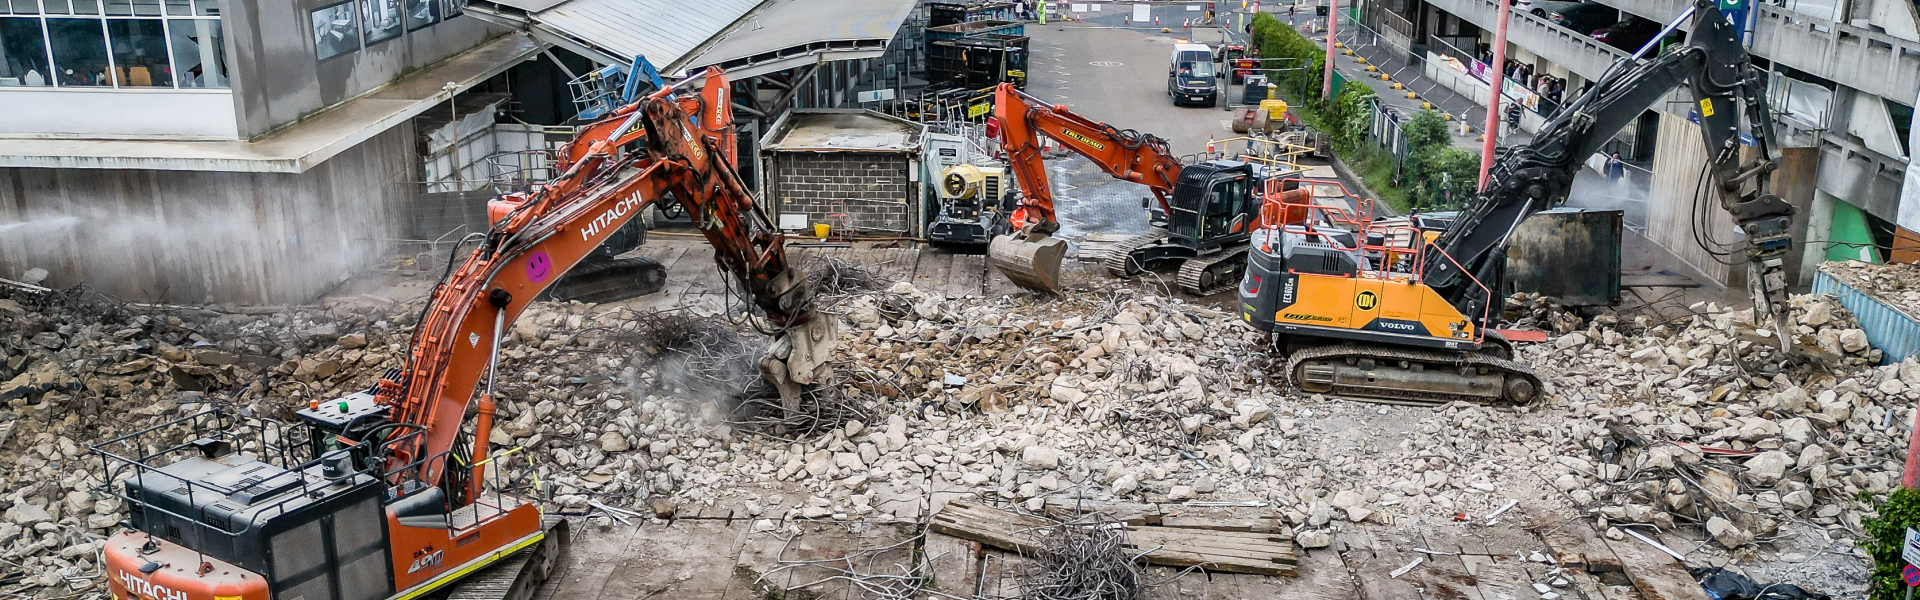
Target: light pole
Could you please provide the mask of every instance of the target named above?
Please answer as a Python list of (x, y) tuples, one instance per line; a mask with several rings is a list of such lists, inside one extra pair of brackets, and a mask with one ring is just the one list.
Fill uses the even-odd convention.
[(1498, 0), (1499, 8), (1495, 33), (1493, 53), (1489, 66), (1490, 76), (1490, 90), (1478, 185), (1483, 190), (1489, 183), (1490, 171), (1494, 159), (1501, 116), (1500, 106), (1503, 98), (1504, 72), (1504, 64), (1507, 42), (1507, 31), (1510, 14), (1510, 0)]

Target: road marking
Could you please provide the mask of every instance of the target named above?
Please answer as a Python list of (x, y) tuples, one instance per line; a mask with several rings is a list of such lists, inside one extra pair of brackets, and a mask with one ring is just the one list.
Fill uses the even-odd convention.
[(1117, 67), (1124, 66), (1124, 63), (1116, 61), (1094, 61), (1089, 63), (1091, 66), (1102, 67)]

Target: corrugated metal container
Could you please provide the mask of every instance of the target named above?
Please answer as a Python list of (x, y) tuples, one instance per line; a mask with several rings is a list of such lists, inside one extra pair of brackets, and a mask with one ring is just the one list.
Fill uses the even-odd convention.
[(1920, 357), (1920, 318), (1897, 309), (1866, 292), (1837, 279), (1823, 269), (1815, 275), (1812, 292), (1835, 296), (1856, 318), (1865, 332), (1871, 346), (1883, 352), (1883, 364), (1897, 362), (1909, 357)]

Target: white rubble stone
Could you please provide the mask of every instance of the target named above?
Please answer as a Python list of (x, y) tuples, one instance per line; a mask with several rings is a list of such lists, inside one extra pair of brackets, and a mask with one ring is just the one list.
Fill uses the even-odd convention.
[(1866, 333), (1860, 329), (1844, 329), (1839, 334), (1839, 342), (1842, 349), (1849, 353), (1860, 352), (1866, 349), (1869, 345)]
[(1766, 485), (1778, 481), (1785, 476), (1786, 471), (1794, 464), (1794, 459), (1782, 451), (1775, 450), (1761, 453), (1746, 461), (1747, 476), (1757, 484)]
[(1021, 461), (1024, 467), (1037, 469), (1054, 469), (1059, 467), (1061, 460), (1061, 451), (1043, 445), (1031, 445), (1021, 451)]
[(1331, 543), (1331, 536), (1327, 532), (1316, 530), (1300, 531), (1296, 536), (1295, 541), (1303, 548), (1308, 549), (1327, 548)]
[(1167, 500), (1177, 502), (1191, 500), (1197, 498), (1197, 493), (1193, 487), (1185, 485), (1175, 485), (1170, 488), (1167, 495)]

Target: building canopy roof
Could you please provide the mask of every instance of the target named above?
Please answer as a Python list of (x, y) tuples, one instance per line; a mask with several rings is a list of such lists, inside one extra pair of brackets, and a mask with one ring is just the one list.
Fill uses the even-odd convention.
[(912, 0), (472, 0), (467, 9), (480, 18), (530, 32), (541, 41), (568, 49), (607, 64), (628, 64), (635, 55), (647, 57), (664, 75), (675, 78), (694, 75), (707, 66), (721, 66), (737, 76), (751, 76), (818, 62), (878, 57), (914, 7)]
[(780, 119), (762, 141), (763, 152), (912, 152), (918, 150), (925, 132), (923, 125), (874, 111), (858, 109), (795, 109)]

